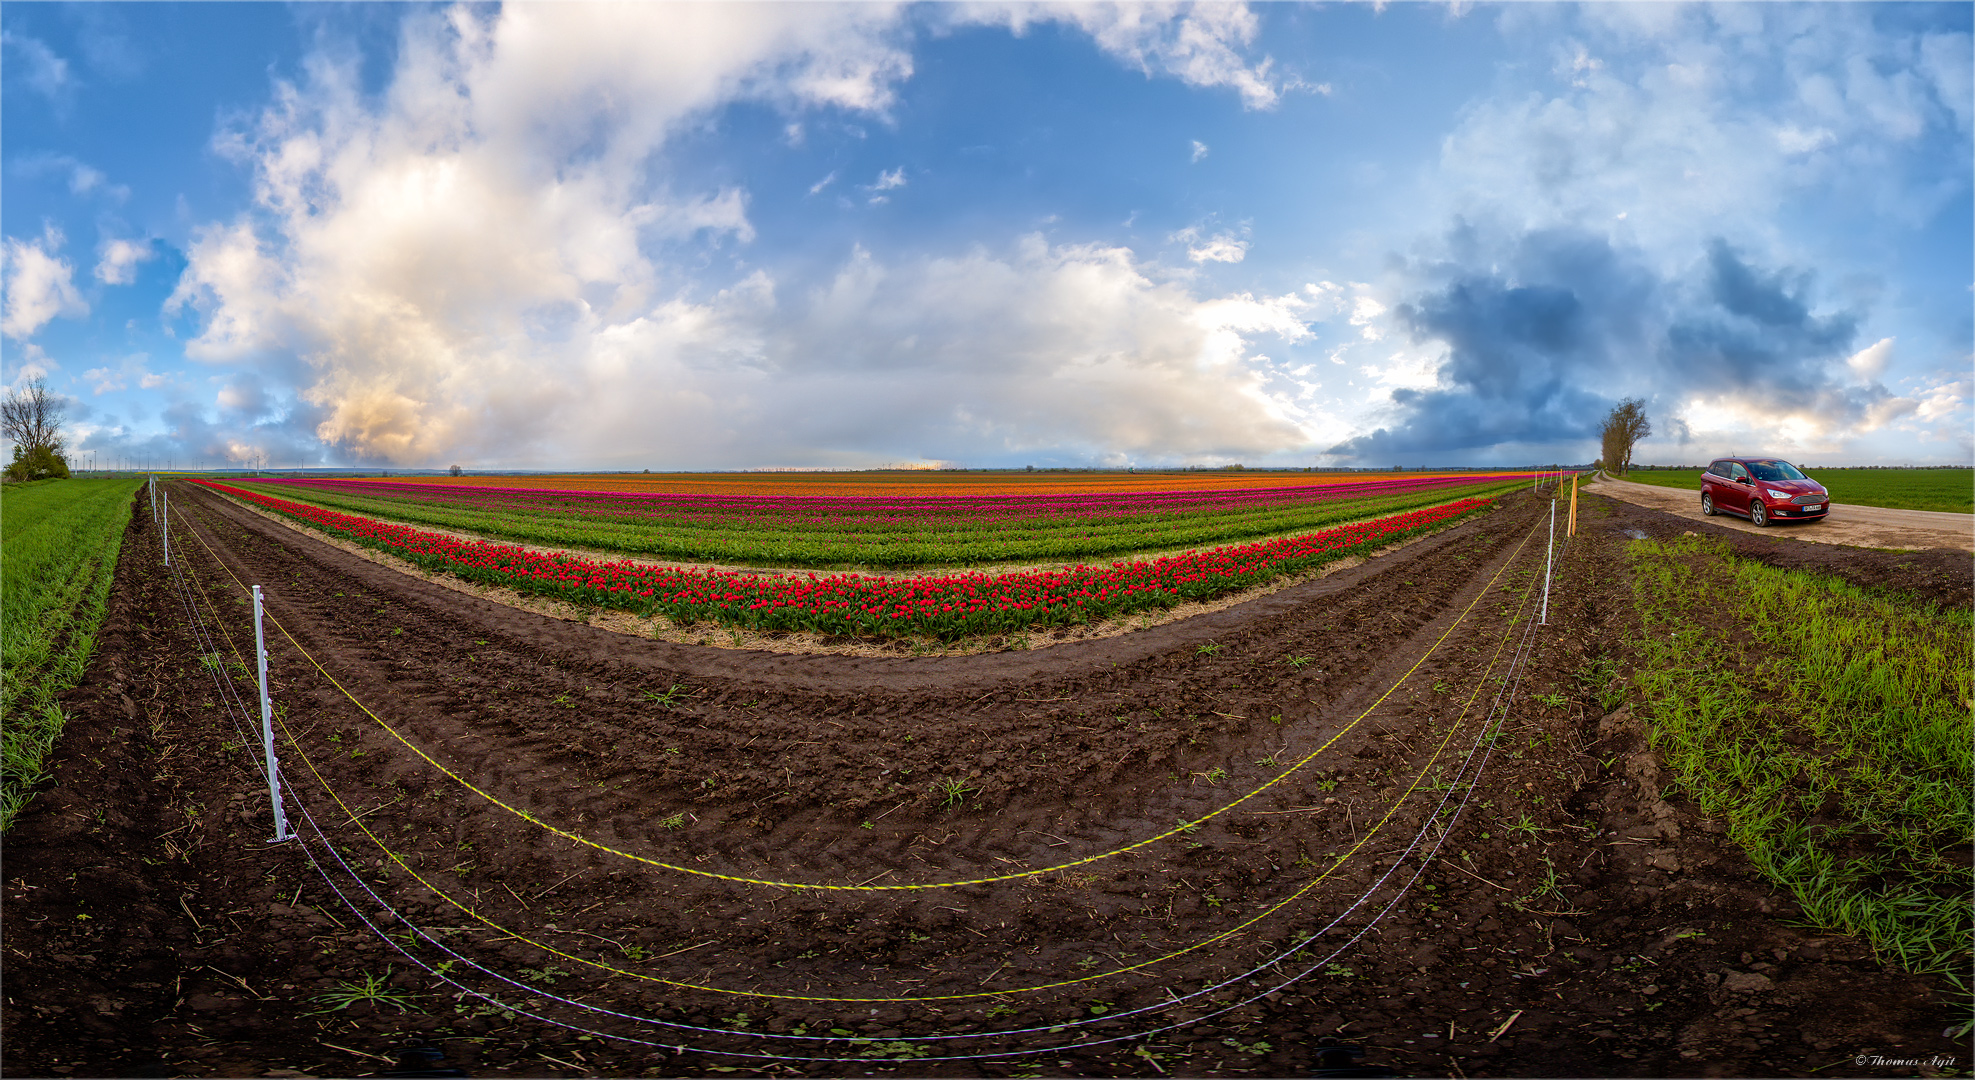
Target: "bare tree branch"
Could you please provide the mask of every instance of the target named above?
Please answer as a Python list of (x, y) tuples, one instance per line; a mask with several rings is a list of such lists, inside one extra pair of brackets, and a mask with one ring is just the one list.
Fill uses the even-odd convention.
[(44, 378), (36, 377), (0, 401), (0, 431), (24, 453), (40, 450), (59, 453), (63, 447), (62, 427), (65, 421), (66, 401), (49, 391)]

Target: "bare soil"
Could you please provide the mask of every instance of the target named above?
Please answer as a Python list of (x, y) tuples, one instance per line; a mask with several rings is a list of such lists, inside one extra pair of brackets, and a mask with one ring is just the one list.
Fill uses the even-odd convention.
[[(1854, 940), (1814, 932), (1665, 781), (1630, 710), (1617, 704), (1633, 622), (1621, 544), (1710, 526), (1587, 495), (1582, 536), (1561, 551), (1546, 624), (1519, 653), (1540, 586), (1548, 505), (1520, 494), (1452, 530), (1336, 574), (1142, 632), (1021, 651), (950, 657), (794, 655), (694, 647), (543, 616), (394, 572), (192, 489), (173, 489), (193, 528), (173, 534), (176, 574), (165, 569), (149, 514), (134, 515), (103, 632), (46, 790), (5, 837), (5, 1072), (18, 1076), (372, 1075), (426, 1045), (472, 1075), (1309, 1075), (1324, 1046), (1346, 1041), (1402, 1075), (1912, 1075), (1966, 1070), (1853, 1065), (1862, 1054), (1897, 1060), (1963, 1053), (1942, 1032), (1957, 1017), (1946, 982), (1891, 971)], [(272, 845), (264, 777), (203, 657), (250, 660), (251, 613), (237, 580), (266, 586), (270, 612), (306, 652), (271, 632), (270, 684), (296, 748), (283, 759), (301, 841)], [(1758, 535), (1737, 550), (1967, 605), (1967, 555), (1776, 544)], [(1513, 698), (1471, 793), (1459, 772), (1509, 674)], [(411, 1010), (323, 998), (368, 976), (387, 983)], [(843, 891), (750, 884), (700, 874), (851, 887), (1003, 879), (914, 891)]]

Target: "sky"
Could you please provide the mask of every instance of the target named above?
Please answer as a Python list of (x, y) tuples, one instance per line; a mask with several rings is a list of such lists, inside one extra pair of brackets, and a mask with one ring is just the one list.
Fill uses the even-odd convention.
[(1501, 466), (1593, 460), (1599, 423), (1621, 398), (1643, 399), (1652, 427), (1634, 462), (1669, 465), (1758, 452), (1824, 465), (1975, 463), (1975, 165), (1970, 4), (828, 4), (142, 4), (0, 7), (0, 233), (4, 233), (0, 377), (10, 389), (39, 376), (68, 400), (71, 463), (561, 469), (929, 466)]

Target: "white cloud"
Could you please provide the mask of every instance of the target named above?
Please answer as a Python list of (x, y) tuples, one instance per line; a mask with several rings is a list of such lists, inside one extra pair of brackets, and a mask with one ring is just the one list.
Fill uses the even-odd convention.
[(1213, 262), (1240, 263), (1245, 257), (1250, 244), (1246, 240), (1225, 231), (1209, 236), (1199, 226), (1191, 226), (1173, 233), (1171, 240), (1188, 244), (1188, 258), (1195, 263)]
[(4, 313), (0, 315), (0, 332), (17, 340), (27, 339), (56, 316), (79, 316), (88, 314), (88, 305), (74, 287), (72, 265), (54, 254), (64, 242), (61, 233), (50, 226), (42, 238), (24, 242), (14, 237), (6, 237), (4, 251), (6, 295)]
[[(257, 212), (198, 230), (169, 310), (199, 309), (205, 321), (188, 355), (264, 362), (270, 378), (298, 357), (296, 395), (320, 421), (315, 434), (346, 457), (397, 462), (568, 460), (661, 464), (915, 459), (959, 434), (974, 452), (1073, 445), (1146, 454), (1268, 450), (1297, 440), (1245, 349), (1250, 336), (1302, 336), (1297, 297), (1199, 299), (1124, 248), (1056, 247), (1030, 236), (1004, 257), (985, 252), (884, 263), (859, 251), (823, 289), (793, 293), (759, 270), (711, 296), (687, 283), (680, 268), (704, 263), (705, 248), (751, 237), (744, 192), (678, 193), (650, 165), (666, 138), (722, 102), (750, 97), (798, 109), (845, 108), (880, 114), (910, 62), (888, 43), (892, 14), (883, 8), (599, 5), (554, 10), (515, 5), (496, 13), (409, 17), (395, 77), (381, 96), (360, 92), (356, 71), (312, 56), (304, 83), (279, 86), (274, 105), (219, 146), (254, 171)], [(903, 166), (882, 172), (868, 190), (883, 193), (908, 184)], [(1243, 242), (1217, 236), (1201, 246), (1236, 258)], [(1200, 26), (1224, 26), (1227, 15), (1193, 13)]]
[(1891, 356), (1895, 338), (1889, 337), (1880, 340), (1850, 356), (1846, 361), (1848, 367), (1862, 378), (1871, 379), (1879, 377), (1884, 371)]
[[(1777, 203), (1796, 192), (1841, 193), (1918, 223), (1966, 182), (1938, 171), (1931, 154), (1910, 155), (1925, 132), (1957, 127), (1964, 148), (1967, 126), (1949, 99), (1967, 85), (1967, 36), (1941, 43), (1877, 26), (1870, 7), (1833, 5), (1777, 6), (1591, 5), (1571, 11), (1587, 41), (1569, 40), (1556, 55), (1557, 92), (1497, 96), (1474, 105), (1442, 145), (1446, 214), (1494, 215), (1532, 227), (1609, 222), (1625, 210), (1627, 235), (1651, 247), (1691, 247), (1696, 234), (1746, 235), (1774, 220)], [(1505, 14), (1505, 25), (1553, 36), (1557, 28), (1548, 16), (1519, 9)]]
[(123, 389), (126, 386), (123, 373), (117, 369), (107, 368), (93, 368), (85, 371), (82, 376), (91, 384), (92, 392), (100, 395), (104, 393)]
[(75, 81), (69, 70), (68, 62), (57, 55), (40, 39), (8, 33), (0, 33), (0, 42), (17, 50), (26, 64), (23, 79), (29, 88), (53, 100), (60, 101), (64, 94), (75, 86)]
[(1775, 136), (1777, 147), (1786, 155), (1795, 156), (1810, 153), (1827, 147), (1836, 141), (1836, 136), (1828, 128), (1816, 127), (1805, 129), (1792, 124), (1785, 124), (1776, 130)]
[(596, 339), (585, 367), (590, 399), (606, 405), (569, 445), (576, 457), (637, 460), (637, 454), (710, 462), (832, 463), (820, 446), (870, 462), (938, 444), (947, 458), (1035, 449), (1163, 457), (1220, 452), (1261, 453), (1298, 444), (1298, 427), (1280, 419), (1248, 342), (1257, 336), (1299, 340), (1309, 333), (1296, 318), (1304, 302), (1296, 296), (1199, 298), (1150, 274), (1127, 248), (1053, 245), (1029, 235), (1004, 257), (982, 252), (889, 265), (860, 249), (822, 286), (804, 296), (781, 298), (773, 281), (759, 274), (705, 305), (671, 304)]
[(837, 179), (837, 172), (833, 170), (831, 172), (811, 186), (808, 190), (810, 195), (815, 195), (820, 193)]
[(135, 268), (138, 263), (149, 260), (155, 253), (150, 243), (117, 239), (106, 242), (101, 249), (101, 258), (94, 272), (96, 278), (106, 284), (132, 284), (135, 280)]
[(1209, 148), (1206, 144), (1194, 139), (1191, 143), (1191, 151), (1190, 162), (1197, 163), (1209, 155)]
[(1387, 312), (1387, 307), (1370, 296), (1361, 293), (1353, 300), (1352, 313), (1349, 321), (1351, 325), (1359, 327), (1363, 339), (1367, 341), (1380, 341), (1383, 336), (1383, 331), (1379, 324), (1379, 319)]
[(957, 9), (960, 20), (1004, 25), (1020, 35), (1030, 23), (1053, 21), (1067, 22), (1087, 32), (1103, 51), (1145, 73), (1172, 76), (1194, 87), (1228, 87), (1237, 91), (1248, 109), (1267, 109), (1276, 106), (1284, 89), (1272, 73), (1273, 61), (1267, 57), (1252, 62), (1243, 55), (1259, 30), (1259, 20), (1245, 4), (1227, 3), (1184, 4), (1172, 2), (1134, 3), (1090, 2), (1082, 3), (972, 3)]
[(304, 83), (277, 85), (276, 102), (248, 127), (227, 133), (219, 148), (254, 170), (257, 213), (199, 230), (168, 312), (196, 306), (207, 318), (187, 354), (206, 359), (242, 358), (262, 349), (299, 355), (309, 376), (299, 394), (321, 412), (318, 436), (356, 456), (413, 462), (467, 443), (521, 444), (549, 429), (553, 407), (570, 395), (559, 367), (589, 339), (649, 314), (677, 284), (654, 255), (671, 248), (751, 239), (742, 191), (677, 193), (649, 172), (650, 157), (678, 127), (720, 102), (748, 97), (794, 108), (829, 106), (878, 112), (891, 104), (891, 85), (910, 72), (909, 58), (885, 41), (894, 14), (877, 6), (750, 8), (720, 6), (576, 5), (553, 10), (517, 5), (489, 14), (460, 9), (406, 18), (396, 75), (380, 99), (360, 91), (358, 72), (319, 55), (308, 58)]

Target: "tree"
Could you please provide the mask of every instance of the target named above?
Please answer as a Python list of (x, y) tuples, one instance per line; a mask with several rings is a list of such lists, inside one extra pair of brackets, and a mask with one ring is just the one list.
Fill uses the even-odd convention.
[(1645, 411), (1645, 402), (1636, 398), (1626, 398), (1615, 406), (1605, 420), (1601, 428), (1601, 459), (1607, 468), (1623, 473), (1629, 472), (1636, 443), (1651, 434), (1651, 425)]
[(62, 428), (65, 421), (66, 401), (48, 390), (44, 377), (36, 377), (0, 401), (0, 433), (13, 443), (13, 459), (7, 470), (9, 479), (28, 480), (69, 476), (69, 470), (63, 454), (64, 444)]
[(463, 468), (459, 465), (455, 464), (450, 467), (449, 474), (454, 477), (460, 477), (463, 473)]

